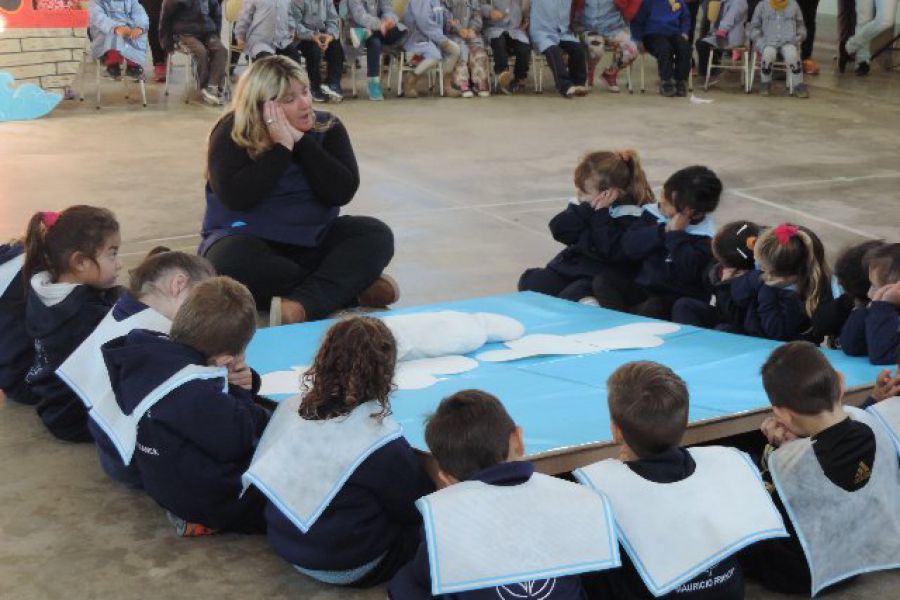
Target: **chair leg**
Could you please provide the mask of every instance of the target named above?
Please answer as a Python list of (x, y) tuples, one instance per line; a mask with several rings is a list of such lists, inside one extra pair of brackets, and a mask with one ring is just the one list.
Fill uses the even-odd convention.
[(444, 78), (443, 67), (442, 62), (439, 62), (437, 66), (438, 72), (438, 86), (440, 98), (444, 96)]
[(632, 66), (633, 65), (629, 64), (626, 70), (627, 78), (627, 87), (629, 94), (633, 95), (634, 91), (633, 83), (632, 78)]
[(640, 67), (640, 92), (641, 94), (645, 93), (646, 89), (645, 84), (645, 64), (644, 55), (640, 53), (639, 57)]
[(351, 78), (352, 94), (354, 98), (357, 98), (358, 96), (356, 81), (356, 58), (352, 58), (350, 62)]
[(164, 89), (164, 96), (169, 97), (169, 83), (171, 76), (171, 54), (168, 54), (166, 61), (166, 79)]
[(705, 77), (704, 86), (704, 91), (708, 91), (709, 83), (713, 61), (714, 50), (711, 50), (707, 61)]
[(100, 110), (101, 104), (101, 89), (100, 62), (99, 60), (95, 62), (96, 66), (95, 70), (96, 90), (95, 88), (96, 95), (95, 109)]
[(404, 94), (402, 78), (403, 78), (405, 63), (405, 52), (401, 52), (398, 56), (397, 61), (398, 61), (397, 70), (397, 96), (401, 98)]

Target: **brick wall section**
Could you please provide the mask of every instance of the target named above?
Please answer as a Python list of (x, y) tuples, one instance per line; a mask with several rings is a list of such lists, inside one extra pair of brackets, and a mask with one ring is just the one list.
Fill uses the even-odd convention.
[(85, 29), (61, 28), (50, 29), (8, 29), (0, 33), (0, 71), (9, 73), (15, 78), (17, 83), (29, 82), (39, 85), (47, 90), (60, 91), (74, 81), (80, 68), (86, 43), (86, 33)]

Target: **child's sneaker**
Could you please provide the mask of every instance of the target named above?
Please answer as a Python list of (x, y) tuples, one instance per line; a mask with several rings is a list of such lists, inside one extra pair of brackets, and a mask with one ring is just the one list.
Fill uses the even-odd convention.
[(621, 90), (620, 89), (617, 83), (618, 77), (618, 71), (609, 69), (601, 72), (601, 78), (606, 85), (607, 88), (610, 92), (617, 93)]
[(809, 98), (809, 93), (806, 84), (800, 83), (793, 89), (793, 95), (798, 98), (805, 99)]
[(349, 36), (351, 44), (353, 48), (358, 48), (365, 43), (368, 37), (368, 30), (364, 28), (351, 28), (349, 32)]
[(504, 94), (509, 95), (513, 93), (512, 86), (514, 76), (511, 71), (507, 70), (498, 75), (498, 84), (499, 90)]
[(166, 82), (166, 66), (161, 64), (154, 66), (154, 75), (153, 80), (156, 82)]
[(674, 83), (670, 81), (663, 81), (660, 86), (660, 94), (664, 97), (676, 97), (676, 91)]
[(465, 89), (464, 91), (463, 89), (461, 94), (463, 98), (473, 98), (475, 94), (473, 93), (471, 89)]
[(121, 65), (118, 63), (114, 63), (106, 65), (106, 76), (114, 80), (119, 80), (121, 77)]
[(686, 82), (682, 81), (677, 81), (675, 85), (675, 96), (680, 97), (687, 97), (687, 89)]
[(330, 101), (334, 102), (341, 102), (343, 98), (339, 85), (331, 84), (321, 84), (321, 92), (327, 96)]
[(383, 101), (384, 99), (383, 93), (381, 85), (379, 78), (368, 78), (368, 96), (370, 100), (377, 101)]
[(321, 89), (317, 90), (314, 90), (311, 92), (312, 100), (319, 103), (324, 103), (328, 101), (328, 97), (325, 95)]
[(771, 82), (761, 82), (760, 87), (760, 96), (771, 96)]
[(222, 103), (222, 99), (218, 92), (216, 88), (212, 86), (205, 87), (201, 91), (201, 96), (206, 103), (213, 106), (220, 106)]
[(491, 93), (487, 90), (480, 90), (476, 93), (479, 97), (484, 98), (490, 97)]
[(166, 513), (169, 522), (175, 527), (176, 535), (180, 537), (198, 537), (212, 535), (216, 533), (216, 531), (201, 524), (188, 522), (168, 511)]
[(126, 76), (130, 78), (134, 81), (142, 81), (144, 76), (144, 72), (143, 68), (139, 65), (128, 65), (126, 68)]

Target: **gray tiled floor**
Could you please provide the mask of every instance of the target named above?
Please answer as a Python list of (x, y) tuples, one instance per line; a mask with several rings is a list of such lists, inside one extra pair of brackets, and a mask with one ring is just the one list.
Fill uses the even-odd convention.
[[(592, 149), (632, 147), (640, 150), (653, 185), (659, 185), (673, 170), (690, 163), (705, 163), (719, 172), (728, 189), (720, 211), (720, 222), (739, 217), (770, 223), (790, 218), (819, 231), (830, 251), (867, 236), (900, 237), (900, 85), (896, 75), (878, 73), (866, 80), (835, 77), (826, 64), (822, 75), (811, 79), (812, 100), (745, 96), (734, 79), (719, 90), (696, 94), (715, 101), (709, 105), (638, 95), (596, 93), (586, 99), (567, 101), (550, 94), (483, 100), (349, 101), (333, 109), (348, 125), (362, 167), (363, 185), (350, 211), (383, 217), (397, 232), (397, 252), (392, 269), (402, 283), (404, 305), (512, 291), (521, 269), (542, 264), (558, 250), (545, 225), (571, 192), (571, 170), (580, 154)], [(319, 587), (297, 574), (269, 552), (264, 539), (228, 535), (202, 540), (175, 540), (160, 511), (146, 498), (110, 484), (98, 469), (92, 448), (59, 444), (45, 434), (29, 408), (0, 405), (0, 532), (0, 598), (31, 599), (80, 598), (379, 598), (382, 591), (354, 592)], [(194, 248), (201, 215), (205, 139), (218, 112), (200, 105), (160, 104), (160, 89), (149, 87), (151, 107), (128, 106), (110, 90), (110, 106), (98, 112), (88, 106), (64, 105), (48, 118), (36, 122), (0, 124), (0, 239), (18, 235), (30, 212), (77, 203), (98, 203), (114, 209), (122, 222), (127, 259), (132, 262), (160, 241), (177, 248)], [(833, 597), (895, 599), (900, 588), (900, 574), (865, 576)], [(748, 598), (774, 597), (751, 585)]]

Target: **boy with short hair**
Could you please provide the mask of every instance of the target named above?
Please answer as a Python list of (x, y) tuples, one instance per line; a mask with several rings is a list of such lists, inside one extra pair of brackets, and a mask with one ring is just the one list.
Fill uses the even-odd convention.
[(658, 597), (687, 599), (712, 598), (741, 600), (744, 596), (743, 574), (733, 554), (757, 540), (786, 535), (782, 520), (768, 496), (748, 456), (732, 448), (710, 447), (684, 449), (679, 446), (687, 425), (689, 401), (686, 383), (668, 367), (653, 362), (641, 361), (626, 364), (616, 370), (607, 381), (610, 424), (614, 441), (621, 445), (620, 458), (604, 460), (575, 471), (577, 480), (607, 495), (613, 504), (619, 535), (627, 554), (621, 568), (585, 582), (596, 597), (623, 599)]
[(521, 460), (524, 453), (523, 435), (497, 398), (480, 390), (464, 390), (444, 399), (427, 421), (425, 439), (438, 467), (438, 478), (446, 487), (417, 501), (417, 506), (423, 515), (426, 541), (421, 544), (415, 557), (390, 581), (389, 596), (392, 600), (410, 600), (439, 596), (448, 600), (538, 597), (548, 600), (582, 600), (584, 592), (577, 574), (620, 565), (607, 504), (604, 498), (575, 484), (536, 473), (532, 464)]
[(222, 89), (226, 75), (226, 66), (228, 51), (222, 43), (219, 36), (222, 18), (219, 0), (163, 0), (159, 24), (159, 34), (161, 47), (168, 53), (175, 51), (177, 45), (190, 54), (196, 67), (197, 82), (203, 99), (208, 105), (223, 105)]
[(644, 0), (631, 23), (631, 34), (634, 41), (640, 43), (657, 60), (661, 95), (665, 97), (687, 97), (687, 81), (690, 73), (692, 57), (692, 48), (689, 40), (691, 21), (690, 13), (684, 0)]
[[(292, 0), (291, 11), (299, 50), (305, 60), (305, 65), (309, 78), (312, 97), (315, 102), (339, 102), (343, 100), (341, 85), (341, 78), (344, 61), (344, 55), (340, 37), (340, 20), (335, 3), (331, 0)], [(326, 64), (326, 80), (322, 82), (321, 65), (323, 58)]]
[(870, 283), (868, 298), (871, 302), (866, 306), (858, 306), (847, 320), (841, 333), (842, 348), (848, 355), (867, 355), (872, 364), (883, 365), (893, 364), (897, 361), (900, 350), (900, 243), (876, 245), (866, 252), (862, 260), (862, 268)]
[(768, 470), (763, 476), (771, 479), (770, 491), (780, 510), (791, 523), (789, 539), (769, 541), (750, 548), (741, 559), (749, 575), (759, 579), (764, 586), (780, 592), (817, 594), (821, 590), (858, 573), (900, 567), (900, 476), (896, 451), (886, 431), (865, 411), (842, 405), (843, 379), (817, 347), (807, 341), (786, 343), (774, 350), (762, 367), (763, 384), (773, 408), (774, 416), (763, 423), (762, 430), (769, 442), (765, 455)]
[[(264, 497), (251, 490), (242, 496), (241, 474), (246, 470), (269, 417), (268, 412), (254, 403), (253, 394), (259, 388), (259, 377), (245, 369), (244, 351), (255, 331), (256, 315), (254, 299), (245, 286), (227, 277), (214, 277), (195, 285), (173, 319), (170, 335), (138, 329), (102, 348), (112, 382), (124, 411), (138, 419), (134, 455), (145, 492), (168, 511), (179, 535), (197, 535), (216, 530), (230, 530), (250, 533), (265, 532)], [(234, 384), (229, 385), (229, 374), (244, 373), (244, 378), (231, 377)]]

